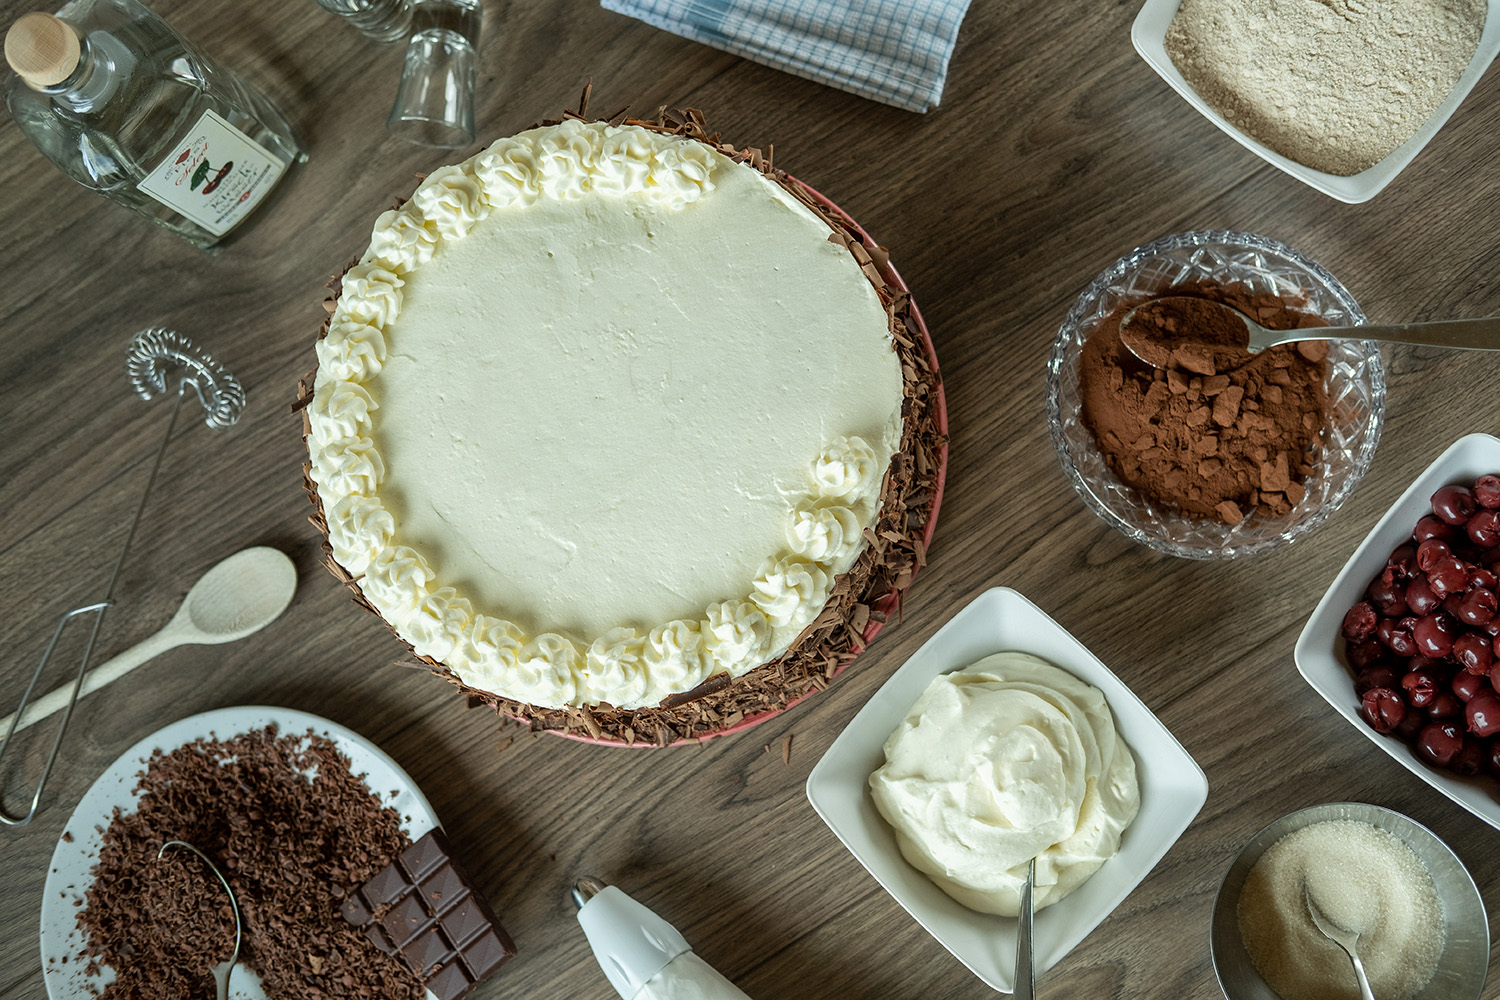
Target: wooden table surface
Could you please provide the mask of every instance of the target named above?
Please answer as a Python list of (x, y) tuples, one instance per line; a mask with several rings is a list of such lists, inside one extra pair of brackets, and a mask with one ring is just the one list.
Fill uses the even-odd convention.
[[(935, 629), (986, 587), (1014, 586), (1075, 634), (1139, 694), (1206, 770), (1211, 793), (1195, 822), (1133, 894), (1043, 980), (1044, 996), (1216, 998), (1207, 929), (1214, 893), (1235, 852), (1262, 824), (1305, 805), (1348, 798), (1388, 805), (1431, 827), (1458, 852), (1492, 907), (1500, 907), (1500, 834), (1448, 802), (1342, 721), (1295, 673), (1292, 644), (1324, 588), (1362, 537), (1419, 470), (1463, 432), (1500, 430), (1495, 403), (1500, 357), (1408, 349), (1389, 350), (1389, 408), (1378, 455), (1352, 499), (1309, 538), (1273, 554), (1231, 564), (1175, 561), (1132, 544), (1087, 511), (1063, 478), (1044, 426), (1044, 365), (1058, 325), (1078, 291), (1122, 252), (1164, 234), (1199, 228), (1245, 229), (1284, 241), (1332, 269), (1375, 321), (1500, 314), (1500, 78), (1492, 71), (1410, 168), (1369, 205), (1342, 206), (1263, 164), (1199, 117), (1134, 54), (1128, 36), (1138, 4), (976, 3), (963, 26), (942, 107), (924, 116), (891, 109), (716, 52), (582, 2), (487, 2), (479, 88), (480, 138), (501, 137), (572, 105), (591, 76), (597, 109), (697, 106), (736, 144), (775, 144), (776, 161), (842, 204), (892, 251), (930, 325), (946, 380), (953, 449), (939, 531), (903, 616), (830, 690), (754, 731), (694, 748), (643, 752), (593, 748), (504, 726), (484, 710), (467, 711), (445, 682), (394, 665), (404, 650), (323, 571), (300, 480), (299, 423), (288, 413), (296, 378), (311, 367), (323, 282), (364, 246), (374, 215), (446, 158), (384, 135), (402, 49), (374, 45), (306, 0), (158, 0), (154, 7), (204, 48), (260, 83), (305, 131), (312, 158), (238, 241), (213, 257), (78, 188), (47, 164), (7, 118), (0, 126), (0, 566), (0, 715), (10, 710), (61, 610), (100, 596), (167, 413), (128, 391), (121, 352), (133, 331), (159, 323), (193, 336), (243, 379), (250, 401), (243, 421), (223, 433), (186, 420), (176, 433), (101, 639), (101, 660), (162, 627), (202, 571), (244, 545), (274, 544), (297, 561), (300, 590), (285, 616), (234, 646), (178, 648), (80, 704), (41, 815), (25, 830), (0, 830), (0, 999), (44, 996), (36, 933), (46, 864), (69, 812), (93, 779), (130, 744), (176, 718), (225, 705), (270, 703), (312, 711), (354, 728), (387, 750), (421, 785), (517, 941), (521, 955), (474, 997), (608, 997), (565, 892), (577, 874), (600, 873), (682, 928), (701, 954), (756, 998), (984, 997), (992, 995), (884, 892), (816, 817), (803, 795), (807, 773), (862, 704)], [(51, 728), (41, 726), (5, 760), (6, 804), (16, 809), (38, 771)], [(29, 3), (0, 0), (7, 26)]]

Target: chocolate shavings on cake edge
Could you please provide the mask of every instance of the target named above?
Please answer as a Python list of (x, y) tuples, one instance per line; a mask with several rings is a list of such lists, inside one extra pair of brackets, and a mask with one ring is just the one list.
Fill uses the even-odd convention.
[[(864, 244), (853, 220), (821, 203), (804, 185), (772, 165), (772, 155), (755, 148), (736, 149), (711, 132), (698, 109), (660, 110), (655, 120), (628, 119), (623, 111), (607, 119), (585, 118), (591, 85), (584, 90), (578, 112), (565, 112), (564, 118), (637, 126), (662, 134), (696, 140), (774, 180), (831, 227), (830, 241), (844, 244), (875, 288), (888, 315), (893, 346), (901, 361), (904, 393), (902, 441), (883, 480), (878, 520), (863, 532), (868, 544), (850, 569), (837, 577), (822, 613), (800, 633), (786, 653), (736, 678), (717, 673), (696, 688), (670, 697), (657, 706), (623, 710), (609, 705), (554, 707), (534, 706), (464, 685), (441, 661), (418, 654), (366, 598), (355, 579), (333, 558), (324, 509), (311, 476), (311, 461), (303, 462), (303, 482), (315, 512), (308, 518), (323, 537), (324, 566), (352, 592), (356, 603), (378, 617), (412, 654), (406, 665), (432, 671), (465, 693), (470, 707), (487, 705), (498, 714), (525, 722), (532, 729), (628, 747), (640, 743), (662, 747), (707, 739), (755, 718), (776, 713), (824, 688), (853, 661), (884, 624), (899, 615), (902, 596), (926, 558), (926, 545), (949, 443), (939, 418), (941, 375), (912, 315), (911, 298), (890, 269), (886, 250)], [(293, 412), (302, 411), (303, 449), (310, 429), (305, 410), (313, 396), (316, 369), (300, 379)], [(330, 282), (320, 340), (327, 332), (341, 287), (341, 275)]]

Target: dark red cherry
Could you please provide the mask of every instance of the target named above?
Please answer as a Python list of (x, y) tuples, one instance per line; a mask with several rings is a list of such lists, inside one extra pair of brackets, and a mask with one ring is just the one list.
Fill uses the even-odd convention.
[(1462, 777), (1472, 777), (1477, 775), (1484, 769), (1488, 751), (1484, 742), (1472, 737), (1466, 737), (1459, 752), (1449, 764), (1449, 769)]
[(1437, 539), (1430, 539), (1421, 543), (1417, 548), (1416, 557), (1418, 568), (1423, 572), (1429, 572), (1453, 554), (1447, 542)]
[(1467, 565), (1457, 557), (1449, 555), (1427, 572), (1428, 585), (1438, 597), (1444, 597), (1451, 593), (1462, 593), (1467, 587), (1469, 574)]
[(1463, 525), (1475, 512), (1478, 506), (1472, 491), (1466, 487), (1458, 485), (1449, 485), (1441, 488), (1433, 494), (1431, 501), (1433, 513), (1442, 520), (1451, 525)]
[(1390, 631), (1388, 644), (1392, 651), (1399, 656), (1410, 657), (1423, 652), (1418, 646), (1414, 637), (1414, 629), (1419, 619), (1413, 616), (1407, 616), (1396, 621)]
[(1447, 523), (1433, 515), (1427, 515), (1418, 520), (1413, 535), (1413, 540), (1419, 544), (1430, 539), (1438, 539), (1446, 541), (1455, 540), (1460, 534), (1460, 530), (1455, 526)]
[(1490, 641), (1487, 637), (1479, 633), (1470, 632), (1458, 637), (1453, 643), (1453, 657), (1466, 673), (1477, 675), (1488, 675), (1494, 660)]
[(1407, 544), (1394, 549), (1387, 561), (1386, 567), (1399, 581), (1409, 578), (1418, 570), (1415, 559), (1416, 545)]
[(1493, 619), (1500, 608), (1500, 601), (1495, 592), (1485, 588), (1475, 588), (1467, 593), (1462, 600), (1457, 611), (1457, 617), (1465, 624), (1477, 627), (1485, 625)]
[(1397, 688), (1401, 681), (1401, 676), (1394, 667), (1380, 664), (1361, 673), (1356, 680), (1355, 688), (1356, 694), (1362, 697), (1367, 690), (1374, 688)]
[[(1482, 738), (1487, 738), (1500, 732), (1500, 696), (1492, 689), (1475, 694), (1465, 705), (1465, 716), (1469, 731)], [(1371, 694), (1367, 692), (1365, 699), (1369, 701)]]
[(1476, 546), (1487, 549), (1500, 545), (1500, 510), (1483, 509), (1475, 513), (1466, 523), (1466, 533)]
[(1462, 702), (1467, 703), (1476, 695), (1490, 689), (1487, 676), (1481, 676), (1464, 671), (1459, 671), (1454, 677), (1450, 685), (1453, 694)]
[(1436, 658), (1447, 657), (1451, 652), (1456, 634), (1456, 630), (1447, 615), (1439, 613), (1428, 615), (1417, 621), (1412, 630), (1412, 635), (1418, 650), (1421, 654)]
[(1433, 591), (1429, 585), (1425, 574), (1419, 573), (1408, 582), (1405, 594), (1405, 602), (1412, 613), (1418, 615), (1424, 615), (1430, 613), (1440, 605), (1441, 600)]
[(1395, 736), (1409, 744), (1414, 741), (1421, 730), (1428, 723), (1428, 719), (1424, 712), (1408, 710), (1400, 724), (1392, 731), (1391, 735)]
[(1417, 755), (1427, 763), (1440, 767), (1445, 767), (1454, 759), (1462, 748), (1463, 742), (1462, 732), (1457, 724), (1452, 722), (1436, 722), (1429, 724), (1422, 729), (1415, 744)]
[(1373, 637), (1358, 643), (1347, 643), (1346, 648), (1346, 654), (1350, 667), (1357, 673), (1386, 660), (1390, 655), (1388, 647)]
[(1389, 617), (1399, 617), (1411, 613), (1405, 600), (1406, 586), (1383, 575), (1374, 581), (1367, 590), (1368, 598), (1381, 615)]
[[(1411, 707), (1424, 709), (1430, 706), (1438, 691), (1436, 681), (1432, 674), (1422, 671), (1412, 671), (1401, 678), (1401, 686)], [(1364, 692), (1357, 692), (1362, 696)]]
[[(1361, 702), (1361, 717), (1378, 733), (1388, 733), (1399, 725), (1404, 719), (1406, 712), (1406, 705), (1396, 692), (1388, 688), (1374, 688), (1364, 693)], [(1496, 727), (1500, 727), (1499, 719)]]
[(1379, 620), (1376, 610), (1369, 601), (1361, 601), (1346, 612), (1342, 627), (1342, 636), (1351, 641), (1361, 641), (1373, 634)]
[(1476, 479), (1473, 489), (1473, 493), (1476, 501), (1481, 507), (1493, 509), (1500, 508), (1500, 476), (1491, 474), (1481, 476)]
[(1405, 666), (1405, 671), (1427, 671), (1437, 677), (1452, 671), (1452, 664), (1445, 660), (1432, 658), (1422, 655), (1418, 655), (1407, 659)]
[(1463, 704), (1452, 694), (1439, 690), (1435, 695), (1427, 708), (1427, 714), (1431, 719), (1440, 721), (1458, 718), (1463, 712)]

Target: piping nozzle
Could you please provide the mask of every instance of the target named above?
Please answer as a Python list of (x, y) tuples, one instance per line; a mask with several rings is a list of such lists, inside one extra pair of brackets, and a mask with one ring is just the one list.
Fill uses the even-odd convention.
[(577, 910), (581, 910), (586, 903), (608, 886), (603, 880), (593, 876), (584, 875), (578, 878), (570, 890), (570, 896)]

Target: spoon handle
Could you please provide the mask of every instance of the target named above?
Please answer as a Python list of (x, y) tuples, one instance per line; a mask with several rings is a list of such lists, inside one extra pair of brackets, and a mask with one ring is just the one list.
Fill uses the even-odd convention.
[(1027, 879), (1021, 895), (1017, 939), (1016, 978), (1014, 1000), (1035, 1000), (1035, 980), (1033, 958), (1033, 903), (1036, 862), (1034, 857), (1028, 865)]
[(1361, 960), (1353, 950), (1349, 950), (1348, 954), (1352, 961), (1360, 991), (1361, 1000), (1374, 1000), (1374, 996), (1370, 986)]
[(213, 967), (211, 972), (215, 981), (217, 1000), (228, 1000), (229, 992), (228, 986), (229, 982), (229, 977), (233, 967), (233, 961), (226, 961)]
[[(170, 626), (84, 674), (77, 697), (81, 698), (118, 679), (137, 667), (165, 651), (184, 643), (185, 639), (181, 632), (172, 630)], [(56, 713), (68, 705), (74, 684), (70, 682), (62, 684), (40, 697), (28, 702), (23, 715), (16, 727), (17, 732)], [(14, 717), (14, 712), (0, 721), (0, 732), (8, 731)]]
[(1267, 331), (1261, 336), (1252, 331), (1250, 350), (1255, 353), (1268, 347), (1299, 341), (1316, 340), (1350, 339), (1474, 350), (1500, 350), (1500, 317), (1399, 324), (1370, 325), (1301, 329), (1288, 331)]

